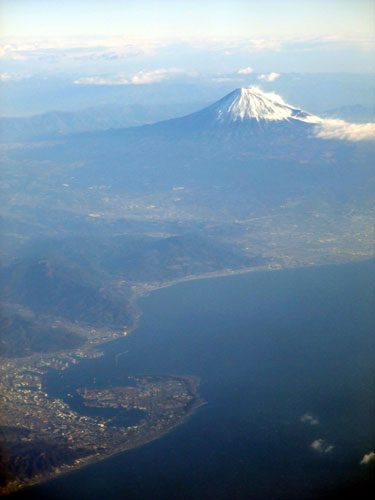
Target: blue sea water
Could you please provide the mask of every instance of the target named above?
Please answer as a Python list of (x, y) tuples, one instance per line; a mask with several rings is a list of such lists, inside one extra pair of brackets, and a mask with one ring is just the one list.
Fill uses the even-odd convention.
[[(200, 393), (207, 403), (196, 411), (187, 421), (156, 441), (12, 496), (16, 498), (115, 500), (209, 499), (226, 500), (291, 500), (342, 498), (344, 492), (357, 499), (372, 494), (374, 468), (360, 465), (361, 458), (375, 447), (375, 261), (361, 263), (256, 273), (187, 282), (153, 292), (138, 303), (142, 313), (139, 326), (130, 336), (106, 345), (104, 358), (84, 361), (78, 366), (48, 380), (49, 389), (62, 397), (79, 386), (125, 383), (128, 375), (145, 374), (190, 374), (201, 377)], [(310, 421), (300, 421), (305, 414), (311, 415)]]

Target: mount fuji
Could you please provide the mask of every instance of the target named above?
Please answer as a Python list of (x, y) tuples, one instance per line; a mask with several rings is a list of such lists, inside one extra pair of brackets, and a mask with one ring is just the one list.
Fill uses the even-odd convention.
[(238, 134), (242, 132), (247, 136), (254, 134), (261, 133), (265, 130), (272, 134), (275, 130), (279, 134), (284, 132), (312, 131), (324, 121), (320, 118), (288, 104), (277, 94), (263, 91), (257, 87), (238, 88), (211, 105), (201, 110), (186, 116), (162, 122), (148, 126), (151, 131), (170, 133), (174, 136), (180, 134), (203, 134), (207, 135)]
[(321, 120), (317, 117), (285, 103), (281, 97), (274, 93), (266, 93), (257, 87), (239, 88), (235, 90), (210, 106), (194, 114), (196, 118), (211, 118), (221, 124), (241, 122), (241, 124), (255, 121), (259, 123), (271, 122), (292, 121), (318, 124)]
[(63, 159), (65, 164), (58, 181), (61, 185), (70, 184), (67, 179), (72, 178), (75, 186), (86, 189), (92, 186), (111, 186), (112, 192), (152, 192), (156, 190), (171, 190), (175, 185), (210, 190), (215, 184), (263, 201), (278, 203), (293, 196), (307, 196), (328, 193), (341, 195), (361, 186), (368, 190), (369, 180), (375, 176), (375, 170), (372, 166), (373, 145), (367, 142), (320, 138), (317, 131), (326, 120), (286, 103), (275, 93), (262, 91), (257, 86), (235, 90), (210, 106), (189, 115), (138, 127), (72, 134), (46, 147), (41, 146), (28, 151), (28, 160), (54, 161), (56, 157)]
[(184, 117), (154, 124), (152, 130), (164, 131), (169, 134), (180, 134), (184, 135), (197, 133), (205, 135), (220, 135), (220, 141), (223, 134), (240, 136), (242, 134), (247, 143), (251, 135), (257, 135), (257, 142), (264, 131), (268, 135), (267, 140), (283, 136), (291, 135), (293, 141), (298, 135), (311, 138), (353, 141), (375, 141), (375, 123), (351, 123), (335, 118), (322, 118), (286, 103), (280, 96), (272, 92), (265, 92), (255, 86), (247, 88), (238, 88), (211, 105), (199, 111)]

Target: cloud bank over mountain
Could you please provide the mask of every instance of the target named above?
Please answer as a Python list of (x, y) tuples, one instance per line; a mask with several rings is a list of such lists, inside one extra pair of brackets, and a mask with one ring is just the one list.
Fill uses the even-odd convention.
[(322, 119), (321, 123), (315, 128), (314, 132), (316, 136), (322, 139), (336, 139), (354, 141), (371, 140), (375, 140), (375, 123), (350, 123), (343, 120), (335, 119)]

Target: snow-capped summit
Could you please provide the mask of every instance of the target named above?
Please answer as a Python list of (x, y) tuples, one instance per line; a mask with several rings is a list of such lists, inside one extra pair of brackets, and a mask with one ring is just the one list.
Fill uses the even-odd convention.
[(250, 87), (248, 88), (240, 88), (235, 90), (206, 109), (210, 113), (214, 112), (218, 121), (223, 123), (228, 122), (234, 122), (252, 120), (256, 120), (257, 122), (270, 121), (296, 120), (311, 123), (319, 123), (319, 117), (312, 115), (285, 103), (281, 97), (274, 93), (268, 92), (263, 92), (259, 87)]
[(155, 126), (159, 133), (162, 129), (175, 136), (181, 133), (185, 138), (190, 134), (203, 134), (205, 140), (209, 137), (221, 141), (224, 135), (227, 139), (248, 141), (251, 135), (266, 141), (282, 139), (295, 141), (296, 137), (300, 136), (301, 140), (314, 138), (323, 139), (333, 139), (354, 141), (369, 140), (375, 140), (375, 123), (352, 124), (342, 120), (322, 118), (295, 107), (285, 102), (282, 97), (273, 92), (265, 92), (258, 87), (252, 86), (248, 88), (238, 88), (207, 107), (189, 115), (157, 124)]

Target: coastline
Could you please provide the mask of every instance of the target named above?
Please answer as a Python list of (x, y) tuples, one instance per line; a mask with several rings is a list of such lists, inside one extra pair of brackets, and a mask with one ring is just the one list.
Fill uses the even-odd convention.
[[(195, 402), (183, 416), (158, 432), (142, 435), (128, 443), (124, 443), (108, 452), (102, 454), (90, 455), (86, 458), (80, 459), (79, 463), (72, 465), (65, 465), (49, 473), (39, 476), (35, 476), (32, 481), (14, 485), (3, 490), (3, 494), (10, 494), (17, 491), (43, 483), (68, 473), (107, 459), (120, 453), (134, 449), (160, 438), (168, 433), (174, 428), (182, 424), (201, 406), (206, 404), (197, 393)], [(137, 302), (139, 298), (145, 297), (154, 291), (188, 281), (212, 278), (218, 278), (243, 274), (251, 272), (259, 272), (290, 269), (293, 267), (285, 268), (271, 268), (268, 266), (257, 266), (259, 267), (245, 268), (234, 270), (227, 270), (204, 274), (187, 276), (182, 278), (167, 282), (139, 285), (134, 288), (131, 300), (134, 316), (131, 324), (128, 329), (128, 333), (132, 333), (137, 329), (142, 312)], [(187, 375), (188, 378), (197, 380), (196, 390), (199, 384), (199, 379), (193, 375)], [(97, 347), (109, 341), (105, 340), (95, 345)], [(26, 358), (18, 358), (18, 363), (22, 359), (26, 365)], [(295, 266), (294, 268), (311, 267), (313, 266)], [(374, 260), (372, 258), (360, 260)], [(60, 351), (64, 354), (68, 351)], [(34, 355), (33, 358), (37, 357), (40, 355)], [(179, 375), (180, 378), (185, 377)]]
[[(63, 476), (71, 472), (77, 471), (115, 456), (130, 450), (136, 449), (161, 438), (176, 428), (184, 424), (200, 407), (204, 406), (208, 403), (201, 398), (197, 392), (197, 398), (183, 417), (177, 420), (165, 429), (146, 436), (141, 436), (135, 441), (131, 443), (124, 443), (108, 452), (103, 454), (90, 455), (86, 458), (81, 458), (77, 464), (71, 465), (64, 465), (56, 469), (52, 472), (37, 476), (32, 480), (20, 483), (15, 482), (9, 483), (8, 488), (0, 489), (0, 494), (5, 496), (40, 485)], [(200, 381), (198, 377), (189, 375), (179, 375), (178, 378), (185, 379), (194, 379), (195, 390), (197, 389)]]
[[(132, 285), (132, 295), (130, 299), (131, 303), (140, 298), (146, 297), (152, 292), (161, 289), (170, 287), (181, 283), (198, 280), (220, 278), (258, 272), (270, 272), (281, 271), (291, 269), (301, 269), (315, 267), (320, 267), (336, 265), (342, 265), (359, 262), (363, 262), (375, 259), (375, 254), (351, 259), (351, 260), (344, 259), (344, 260), (335, 259), (331, 261), (317, 262), (300, 262), (292, 264), (282, 265), (279, 263), (271, 263), (266, 265), (258, 266), (244, 267), (236, 269), (227, 269), (205, 273), (189, 275), (171, 280), (162, 282), (144, 283), (137, 283)], [(129, 332), (132, 330), (129, 327)]]

